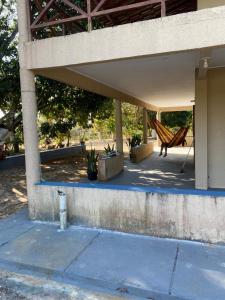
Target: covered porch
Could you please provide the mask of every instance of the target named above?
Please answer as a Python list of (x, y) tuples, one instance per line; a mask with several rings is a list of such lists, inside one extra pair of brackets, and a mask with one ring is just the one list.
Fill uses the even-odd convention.
[[(125, 158), (124, 165), (124, 171), (120, 174), (114, 178), (110, 179), (106, 184), (121, 185), (127, 185), (149, 187), (167, 188), (194, 189), (195, 187), (194, 158), (193, 155), (193, 148), (185, 165), (184, 172), (182, 169), (189, 149), (188, 147), (182, 148), (180, 147), (171, 149), (169, 154), (167, 158), (162, 159), (159, 155), (160, 151), (160, 147), (155, 146), (153, 153), (141, 162), (135, 164), (130, 161), (128, 157)], [(80, 182), (87, 182), (85, 179)]]
[[(225, 148), (223, 118), (225, 86), (224, 82), (225, 66), (224, 30), (219, 31), (215, 41), (214, 29), (224, 28), (225, 7), (190, 12), (164, 18), (164, 7), (161, 12), (162, 18), (74, 34), (41, 40), (32, 41), (29, 35), (32, 26), (28, 28), (25, 1), (19, 2), (20, 54), (21, 78), (28, 192), (30, 217), (35, 219), (55, 221), (59, 218), (59, 206), (57, 192), (62, 190), (68, 197), (69, 222), (78, 225), (108, 228), (116, 230), (154, 235), (216, 242), (225, 240), (224, 233), (219, 230), (224, 226), (224, 218), (220, 213), (224, 208), (224, 192), (211, 189), (225, 189), (223, 152)], [(35, 95), (34, 75), (40, 75), (91, 91), (115, 99), (116, 133), (117, 151), (123, 156), (124, 148), (122, 126), (123, 118), (121, 110), (121, 102), (128, 102), (143, 108), (143, 144), (148, 145), (147, 124), (147, 111), (156, 111), (158, 121), (162, 112), (192, 110), (195, 103), (195, 158), (192, 154), (188, 157), (185, 174), (179, 173), (187, 153), (170, 153), (168, 158), (158, 158), (157, 152), (136, 165), (126, 162), (124, 172), (106, 184), (83, 182), (45, 181), (41, 179), (37, 129), (37, 109)]]

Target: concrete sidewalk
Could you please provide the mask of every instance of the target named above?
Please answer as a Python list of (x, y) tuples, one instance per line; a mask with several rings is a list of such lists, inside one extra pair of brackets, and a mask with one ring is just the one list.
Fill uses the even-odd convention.
[(55, 224), (46, 224), (28, 221), (26, 211), (24, 210), (19, 213), (7, 219), (0, 221), (0, 267), (10, 271), (26, 274), (70, 284), (105, 295), (96, 299), (134, 299), (147, 299), (162, 300), (166, 299), (219, 300), (225, 300), (225, 247), (208, 245), (197, 243), (148, 237), (100, 230), (71, 227), (62, 233)]

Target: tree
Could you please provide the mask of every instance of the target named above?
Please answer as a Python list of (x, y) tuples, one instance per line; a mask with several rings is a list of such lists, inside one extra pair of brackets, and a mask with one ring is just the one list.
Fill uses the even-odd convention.
[(54, 138), (58, 138), (60, 143), (63, 136), (69, 140), (71, 129), (78, 124), (84, 128), (88, 128), (90, 126), (89, 122), (93, 123), (96, 118), (105, 119), (109, 118), (113, 109), (113, 103), (110, 99), (76, 88), (72, 88), (62, 83), (40, 77), (37, 77), (37, 82), (38, 106), (41, 115), (45, 117), (46, 121), (41, 127), (41, 133), (46, 137), (54, 139)]
[(161, 117), (162, 123), (170, 128), (184, 127), (191, 126), (192, 122), (192, 112), (190, 111), (183, 111), (179, 112), (164, 112)]
[[(68, 135), (72, 127), (79, 123), (81, 126), (86, 127), (89, 119), (93, 120), (97, 116), (103, 118), (108, 118), (105, 107), (112, 108), (112, 101), (104, 97), (76, 88), (71, 87), (59, 82), (38, 76), (36, 80), (37, 100), (39, 116), (45, 116), (47, 123), (49, 120), (49, 125), (53, 126), (55, 134), (59, 136), (61, 132)], [(14, 136), (14, 151), (18, 152), (19, 144), (23, 143), (22, 136), (22, 112), (20, 91), (19, 66), (17, 48), (17, 26), (15, 10), (15, 0), (0, 0), (0, 100), (0, 109), (5, 115), (0, 119), (0, 123), (6, 125), (12, 132)]]
[(19, 67), (17, 49), (17, 43), (16, 39), (18, 30), (15, 15), (15, 0), (0, 0), (0, 68), (0, 108), (4, 115), (2, 119), (0, 119), (0, 123), (4, 123), (14, 134), (14, 149), (16, 153), (18, 150), (18, 143), (21, 138), (21, 130), (18, 130), (17, 124), (21, 124), (21, 111), (20, 94), (19, 71)]

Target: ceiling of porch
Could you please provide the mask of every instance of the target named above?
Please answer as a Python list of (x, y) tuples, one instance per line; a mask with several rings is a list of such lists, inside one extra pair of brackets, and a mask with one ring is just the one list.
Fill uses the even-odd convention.
[[(199, 66), (199, 62), (202, 56), (199, 51), (191, 51), (191, 52), (171, 54), (170, 55), (146, 57), (134, 59), (116, 61), (76, 66), (70, 66), (69, 69), (84, 76), (136, 98), (144, 102), (155, 106), (162, 107), (191, 106), (195, 96), (195, 69)], [(225, 47), (218, 49), (214, 49), (210, 51), (209, 68), (215, 67), (225, 66)]]

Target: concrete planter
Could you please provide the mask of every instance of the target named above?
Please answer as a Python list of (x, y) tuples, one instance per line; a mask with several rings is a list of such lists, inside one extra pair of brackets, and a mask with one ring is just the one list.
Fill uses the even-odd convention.
[(130, 152), (130, 158), (133, 163), (137, 163), (141, 161), (150, 155), (151, 155), (154, 149), (154, 143), (152, 142), (147, 143), (149, 144), (143, 144), (139, 146), (132, 148)]
[(114, 177), (123, 171), (124, 165), (124, 158), (123, 154), (118, 154), (118, 155), (111, 157), (103, 157), (99, 159), (98, 166), (98, 175), (99, 181), (106, 181)]

